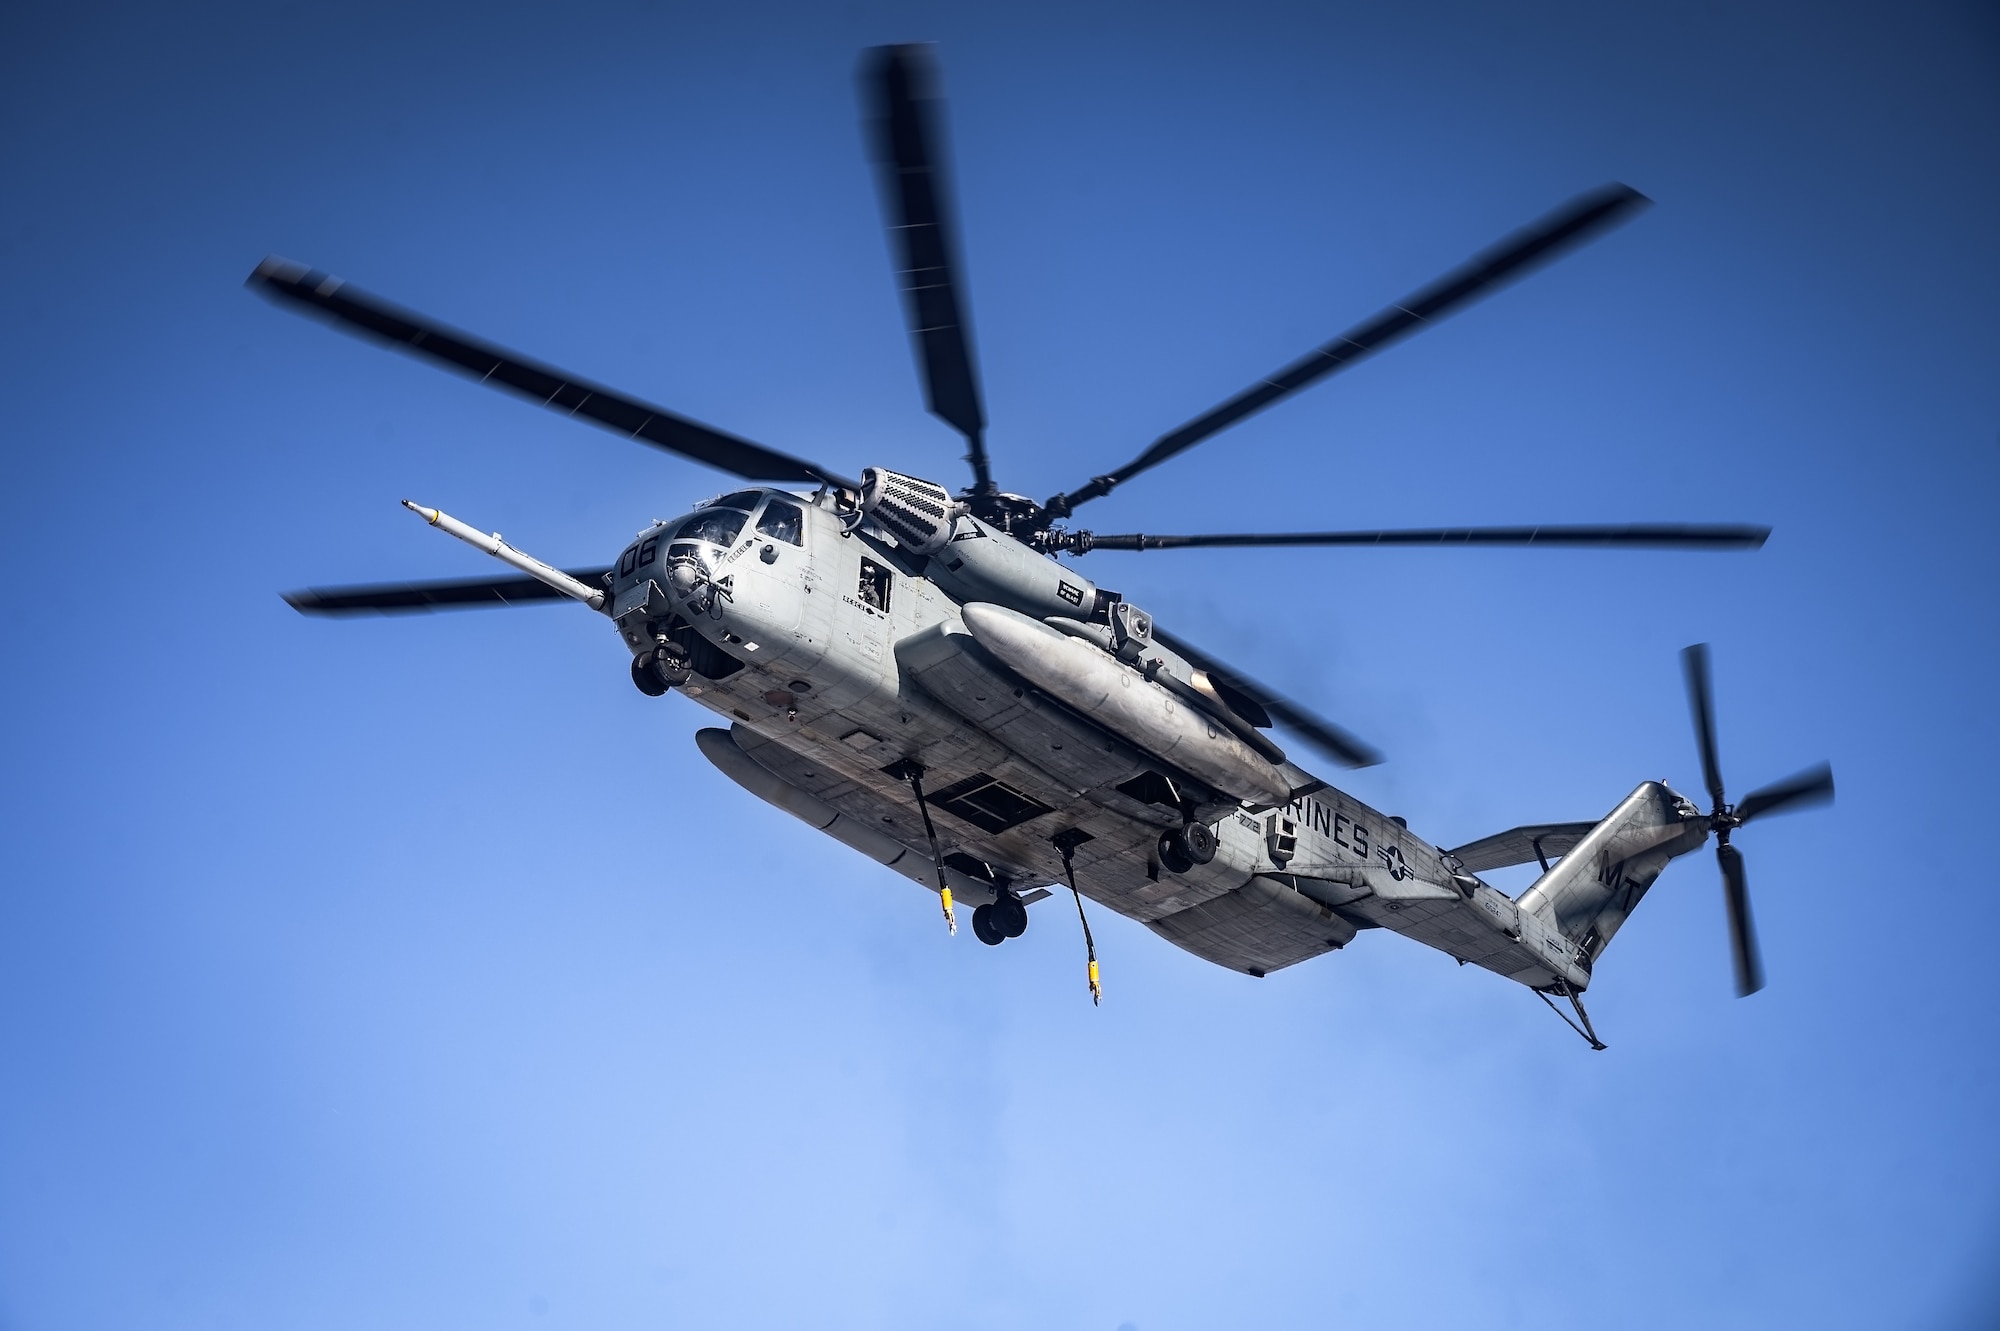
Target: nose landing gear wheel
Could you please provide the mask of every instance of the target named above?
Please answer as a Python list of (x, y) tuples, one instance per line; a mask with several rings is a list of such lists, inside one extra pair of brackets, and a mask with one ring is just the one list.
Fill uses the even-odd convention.
[(659, 697), (668, 692), (668, 685), (659, 676), (654, 664), (652, 654), (648, 653), (634, 658), (631, 667), (632, 680), (636, 687), (643, 693), (650, 697)]
[(684, 648), (663, 638), (658, 646), (635, 656), (631, 666), (633, 682), (647, 696), (661, 696), (672, 688), (686, 683), (689, 677), (688, 656)]

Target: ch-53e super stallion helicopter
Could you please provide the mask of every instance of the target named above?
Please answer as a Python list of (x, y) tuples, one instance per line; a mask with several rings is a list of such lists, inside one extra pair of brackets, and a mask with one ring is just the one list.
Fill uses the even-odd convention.
[[(1601, 1049), (1580, 1000), (1600, 954), (1670, 860), (1716, 837), (1740, 993), (1762, 986), (1741, 858), (1729, 835), (1752, 817), (1832, 797), (1831, 772), (1822, 766), (1727, 804), (1716, 757), (1705, 648), (1684, 654), (1710, 810), (1657, 782), (1644, 782), (1599, 822), (1525, 826), (1445, 851), (1298, 766), (1264, 732), (1275, 724), (1343, 766), (1379, 761), (1368, 745), (1157, 625), (1147, 613), (1056, 559), (1101, 549), (1392, 544), (1758, 548), (1769, 529), (1732, 526), (1568, 526), (1212, 535), (1105, 535), (1058, 525), (1080, 506), (1260, 410), (1467, 304), (1635, 213), (1647, 200), (1621, 184), (1583, 195), (1441, 279), (1153, 443), (1128, 464), (1040, 503), (1000, 489), (991, 471), (949, 220), (934, 69), (928, 47), (873, 50), (862, 74), (905, 311), (931, 411), (964, 435), (974, 483), (954, 496), (940, 483), (874, 467), (857, 479), (730, 435), (455, 331), (304, 266), (269, 258), (250, 277), (252, 288), (359, 333), (753, 483), (640, 533), (611, 566), (560, 571), (435, 509), (407, 503), (427, 521), (516, 567), (524, 577), (311, 590), (286, 598), (308, 614), (383, 612), (573, 599), (610, 618), (629, 654), (632, 680), (648, 696), (677, 690), (731, 721), (695, 735), (702, 754), (746, 790), (935, 892), (955, 933), (954, 901), (971, 903), (973, 932), (991, 946), (1025, 931), (1029, 905), (1066, 883), (1083, 925), (1093, 1000), (1101, 990), (1082, 897), (1132, 918), (1194, 955), (1256, 977), (1347, 945), (1361, 929), (1387, 928), (1571, 1004), (1579, 1033)], [(1478, 873), (1536, 860), (1544, 873), (1517, 899), (1484, 883)]]

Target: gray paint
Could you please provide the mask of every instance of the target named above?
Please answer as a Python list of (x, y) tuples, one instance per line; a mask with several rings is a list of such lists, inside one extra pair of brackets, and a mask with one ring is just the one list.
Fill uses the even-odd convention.
[[(1050, 810), (995, 833), (938, 806), (933, 813), (945, 853), (966, 853), (1020, 890), (1062, 882), (1062, 859), (1050, 838), (1066, 830), (1088, 834), (1074, 855), (1080, 891), (1201, 958), (1259, 976), (1344, 946), (1362, 928), (1381, 927), (1535, 988), (1588, 987), (1591, 965), (1669, 859), (1701, 846), (1708, 829), (1691, 804), (1658, 783), (1645, 783), (1603, 822), (1516, 829), (1448, 853), (1289, 761), (1278, 767), (1240, 737), (1241, 720), (1204, 692), (1188, 662), (1143, 638), (1087, 620), (1098, 590), (1053, 560), (961, 515), (969, 540), (927, 541), (935, 555), (903, 547), (886, 525), (839, 507), (832, 495), (783, 496), (805, 513), (797, 546), (757, 531), (769, 492), (729, 547), (706, 547), (667, 577), (663, 538), (651, 565), (616, 575), (610, 606), (629, 649), (647, 650), (670, 612), (742, 667), (722, 678), (692, 677), (682, 691), (732, 723), (696, 737), (704, 754), (739, 785), (909, 878), (935, 888), (933, 860), (908, 786), (883, 770), (905, 758), (921, 762), (931, 791), (981, 773)], [(1180, 826), (1181, 811), (1117, 789), (1148, 771), (1168, 777), (1219, 842), (1213, 861), (1175, 874), (1160, 862), (1160, 834)], [(1513, 862), (1538, 833), (1547, 853), (1569, 852), (1517, 902), (1478, 879), (1478, 870)], [(991, 897), (981, 881), (950, 870), (954, 894), (974, 905)], [(642, 534), (632, 551), (678, 527), (667, 523)], [(1279, 862), (1286, 829), (1296, 842)]]

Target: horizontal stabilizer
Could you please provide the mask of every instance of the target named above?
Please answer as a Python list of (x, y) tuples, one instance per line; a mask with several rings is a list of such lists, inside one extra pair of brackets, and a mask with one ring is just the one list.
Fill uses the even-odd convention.
[(1595, 825), (1592, 821), (1526, 825), (1486, 837), (1447, 852), (1458, 859), (1466, 871), (1473, 873), (1555, 858), (1571, 851)]

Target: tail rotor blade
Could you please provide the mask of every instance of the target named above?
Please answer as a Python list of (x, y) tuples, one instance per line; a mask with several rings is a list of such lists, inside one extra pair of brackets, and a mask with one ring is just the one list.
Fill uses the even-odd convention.
[(1725, 792), (1720, 772), (1715, 733), (1708, 646), (1702, 642), (1685, 648), (1681, 654), (1689, 702), (1696, 733), (1704, 781), (1714, 809), (1721, 810), (1726, 804)]
[(1746, 997), (1764, 988), (1764, 976), (1749, 905), (1747, 879), (1741, 854), (1732, 845), (1725, 844), (1717, 846), (1717, 855), (1723, 878), (1735, 976), (1738, 996)]
[(1736, 811), (1737, 821), (1747, 823), (1752, 819), (1767, 814), (1832, 802), (1835, 792), (1834, 783), (1829, 764), (1821, 764), (1753, 792), (1744, 798)]

